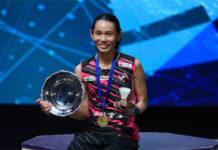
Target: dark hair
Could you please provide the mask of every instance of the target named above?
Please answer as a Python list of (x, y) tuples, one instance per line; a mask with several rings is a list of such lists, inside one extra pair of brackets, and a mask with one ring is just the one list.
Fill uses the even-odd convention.
[[(116, 32), (117, 32), (117, 36), (121, 31), (119, 20), (113, 15), (111, 14), (102, 14), (98, 16), (97, 16), (94, 21), (92, 25), (92, 33), (93, 33), (95, 26), (96, 22), (100, 20), (103, 20), (111, 22), (114, 24)], [(121, 40), (119, 41), (117, 41), (116, 45), (116, 49), (118, 49), (119, 45)]]

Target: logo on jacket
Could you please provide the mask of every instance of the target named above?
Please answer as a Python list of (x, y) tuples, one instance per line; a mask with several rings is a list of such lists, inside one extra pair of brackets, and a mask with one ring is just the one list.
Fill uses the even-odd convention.
[(131, 69), (132, 68), (132, 64), (128, 63), (122, 63), (118, 62), (118, 66), (123, 68), (127, 68)]

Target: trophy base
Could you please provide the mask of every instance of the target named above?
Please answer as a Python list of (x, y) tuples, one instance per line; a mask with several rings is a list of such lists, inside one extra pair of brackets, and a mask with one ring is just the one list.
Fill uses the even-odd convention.
[(127, 101), (122, 99), (120, 102), (121, 107), (122, 106), (126, 106), (127, 102)]

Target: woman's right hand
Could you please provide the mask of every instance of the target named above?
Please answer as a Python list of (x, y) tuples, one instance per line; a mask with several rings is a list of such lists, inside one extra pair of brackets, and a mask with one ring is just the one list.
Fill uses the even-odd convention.
[(50, 102), (42, 100), (43, 99), (39, 99), (34, 102), (41, 104), (40, 105), (41, 109), (45, 114), (49, 114), (51, 109), (52, 109), (53, 106)]

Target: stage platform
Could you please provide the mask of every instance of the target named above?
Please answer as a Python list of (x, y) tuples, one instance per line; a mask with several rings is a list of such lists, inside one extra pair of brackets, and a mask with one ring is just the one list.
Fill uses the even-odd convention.
[[(213, 150), (213, 146), (214, 148), (218, 144), (218, 140), (214, 140), (205, 138), (196, 137), (171, 133), (159, 132), (139, 132), (141, 139), (140, 137), (139, 146), (139, 150)], [(74, 134), (64, 134), (60, 135), (44, 135), (35, 137), (26, 141), (25, 141), (21, 144), (22, 150), (66, 150), (66, 149), (70, 143), (74, 136)]]

